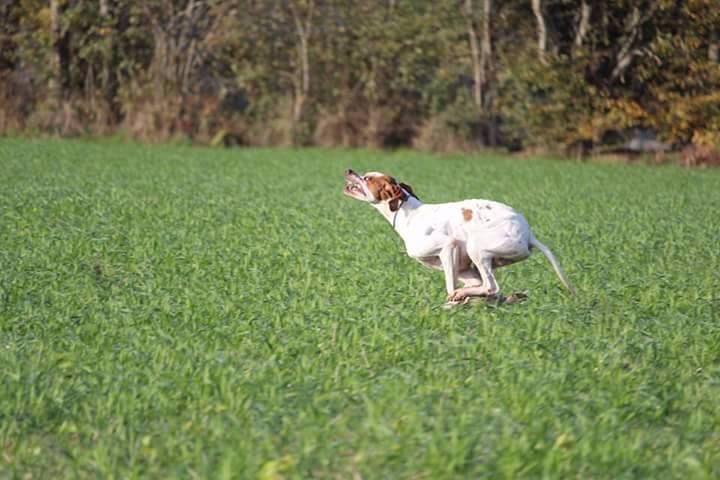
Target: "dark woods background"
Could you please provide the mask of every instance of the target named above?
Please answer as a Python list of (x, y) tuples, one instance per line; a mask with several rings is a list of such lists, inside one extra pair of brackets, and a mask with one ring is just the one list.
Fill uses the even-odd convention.
[(47, 133), (69, 136), (122, 134), (146, 141), (187, 140), (199, 143), (234, 145), (306, 145), (376, 147), (410, 146), (429, 150), (465, 150), (488, 147), (579, 153), (625, 150), (658, 152), (683, 149), (685, 163), (708, 163), (720, 147), (720, 0), (711, 0), (236, 0), (0, 0), (0, 134)]

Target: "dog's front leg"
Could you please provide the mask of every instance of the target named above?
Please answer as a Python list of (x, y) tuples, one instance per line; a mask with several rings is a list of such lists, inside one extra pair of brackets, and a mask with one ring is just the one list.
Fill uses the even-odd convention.
[(455, 289), (458, 278), (459, 266), (459, 248), (457, 242), (449, 236), (436, 232), (431, 233), (418, 238), (406, 244), (407, 252), (413, 258), (438, 257), (442, 266), (445, 277), (446, 289), (448, 296), (452, 295)]
[(458, 278), (458, 261), (459, 252), (457, 243), (453, 240), (449, 240), (446, 245), (444, 245), (440, 252), (439, 256), (445, 276), (446, 289), (449, 300), (455, 291)]

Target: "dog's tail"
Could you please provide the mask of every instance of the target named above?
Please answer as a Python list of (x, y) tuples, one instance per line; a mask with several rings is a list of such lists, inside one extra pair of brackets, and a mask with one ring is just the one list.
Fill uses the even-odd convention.
[(550, 262), (554, 270), (562, 283), (572, 294), (576, 293), (574, 289), (570, 284), (567, 279), (561, 267), (559, 262), (549, 248), (539, 241), (532, 235), (530, 237), (529, 244), (533, 247), (537, 248)]

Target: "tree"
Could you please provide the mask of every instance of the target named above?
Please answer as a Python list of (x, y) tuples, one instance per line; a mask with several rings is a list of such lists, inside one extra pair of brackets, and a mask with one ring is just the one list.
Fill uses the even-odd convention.
[(65, 134), (125, 132), (145, 140), (162, 140), (177, 135), (196, 141), (259, 144), (309, 144), (383, 147), (426, 144), (433, 148), (469, 149), (484, 145), (562, 149), (578, 144), (607, 147), (609, 138), (621, 138), (632, 128), (654, 129), (664, 142), (720, 145), (720, 110), (716, 92), (720, 90), (720, 10), (707, 0), (529, 0), (461, 0), (457, 2), (375, 0), (19, 0), (0, 4), (0, 132), (28, 128)]
[(302, 1), (289, 2), (288, 6), (291, 12), (297, 36), (297, 50), (298, 62), (297, 71), (293, 78), (294, 92), (293, 115), (293, 130), (295, 130), (302, 119), (306, 102), (310, 92), (310, 79), (309, 42), (312, 34), (313, 26), (315, 4), (314, 0), (306, 0)]
[(544, 64), (547, 62), (545, 58), (547, 49), (547, 29), (545, 17), (543, 11), (542, 0), (531, 0), (532, 10), (537, 23), (537, 53), (539, 61)]
[(473, 68), (473, 96), (477, 109), (481, 112), (485, 110), (488, 99), (486, 91), (489, 81), (489, 73), (492, 57), (491, 23), (492, 13), (492, 4), (491, 0), (483, 0), (482, 21), (482, 35), (480, 45), (478, 47), (478, 36), (473, 5), (473, 0), (465, 0), (463, 12), (466, 20), (468, 38), (470, 46), (471, 60)]

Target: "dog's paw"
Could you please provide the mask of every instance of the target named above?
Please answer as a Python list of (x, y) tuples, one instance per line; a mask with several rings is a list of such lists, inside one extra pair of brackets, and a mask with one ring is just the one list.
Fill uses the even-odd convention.
[(465, 288), (456, 289), (456, 290), (447, 296), (447, 302), (463, 302), (468, 300), (469, 296)]
[(443, 304), (443, 309), (452, 309), (459, 306), (467, 305), (470, 299), (471, 298), (467, 297), (464, 299), (459, 301), (451, 300), (445, 301), (447, 302)]

